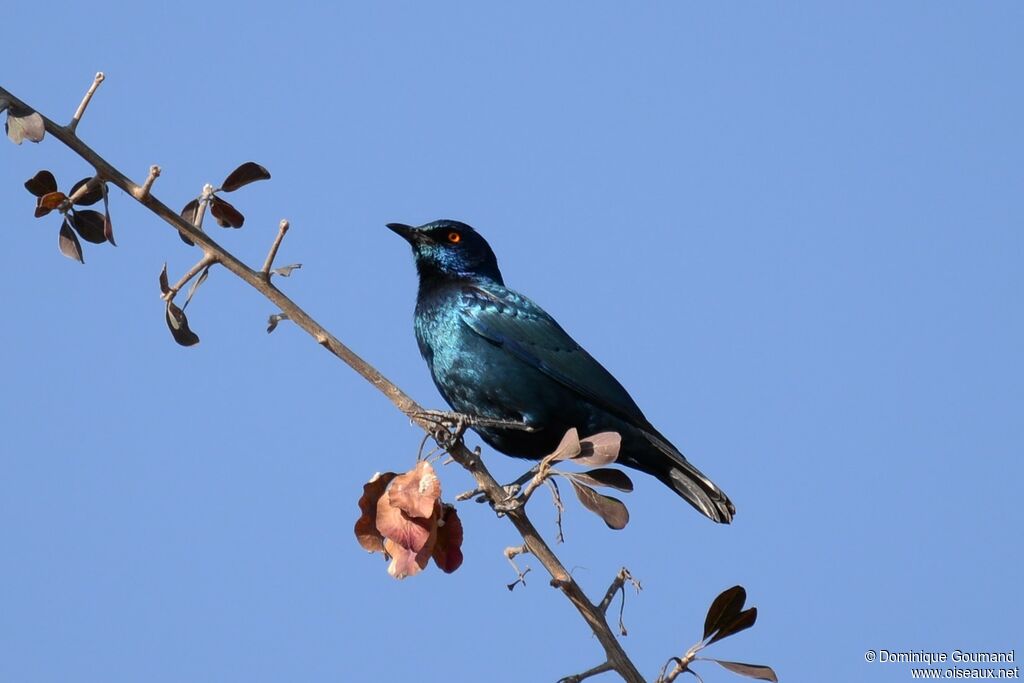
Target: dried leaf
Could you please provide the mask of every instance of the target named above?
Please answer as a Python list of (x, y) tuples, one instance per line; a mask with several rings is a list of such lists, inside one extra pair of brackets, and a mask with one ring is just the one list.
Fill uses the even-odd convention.
[(394, 485), (393, 481), (388, 491), (379, 499), (377, 513), (377, 530), (386, 538), (390, 539), (402, 546), (417, 552), (422, 549), (427, 542), (436, 525), (439, 509), (435, 509), (427, 518), (410, 517), (393, 504), (390, 492)]
[(66, 220), (62, 224), (59, 233), (59, 249), (62, 254), (71, 259), (84, 263), (84, 260), (81, 245), (77, 237)]
[(175, 341), (182, 346), (191, 346), (199, 343), (199, 338), (195, 333), (190, 330), (187, 319), (183, 311), (172, 302), (167, 302), (165, 317), (168, 327)]
[(720, 593), (712, 603), (707, 612), (702, 640), (706, 640), (709, 636), (723, 625), (735, 619), (741, 612), (746, 599), (745, 589), (741, 585), (736, 585)]
[(70, 219), (72, 225), (81, 237), (87, 241), (97, 244), (101, 244), (106, 241), (105, 232), (105, 224), (104, 215), (94, 210), (80, 210), (72, 212)]
[(576, 457), (581, 451), (581, 445), (576, 428), (570, 428), (563, 436), (559, 444), (551, 454), (544, 458), (550, 462), (554, 462), (561, 461)]
[(288, 320), (289, 316), (284, 313), (279, 313), (269, 316), (267, 330), (268, 334), (274, 331), (278, 325), (278, 323), (284, 320)]
[(378, 501), (385, 492), (388, 485), (397, 474), (392, 472), (376, 473), (363, 487), (363, 493), (358, 502), (361, 514), (353, 528), (358, 541), (363, 548), (369, 552), (384, 552), (383, 537), (376, 527)]
[(29, 192), (38, 198), (50, 193), (57, 191), (58, 188), (56, 180), (52, 173), (47, 170), (41, 170), (34, 176), (23, 184)]
[(412, 518), (428, 518), (435, 512), (435, 503), (439, 500), (441, 493), (440, 482), (433, 467), (426, 461), (419, 461), (414, 469), (397, 477), (392, 484), (389, 490), (391, 504)]
[(625, 492), (629, 492), (633, 491), (633, 483), (626, 473), (620, 470), (607, 468), (601, 468), (582, 473), (563, 473), (568, 477), (574, 481), (591, 486), (600, 486), (613, 488)]
[(623, 528), (628, 524), (629, 518), (628, 510), (622, 502), (614, 498), (601, 494), (589, 487), (570, 480), (577, 496), (582, 504), (588, 509), (600, 516), (610, 528), (618, 530)]
[(271, 175), (264, 167), (254, 162), (245, 162), (229, 174), (223, 183), (220, 189), (226, 192), (232, 192), (250, 183), (257, 181), (270, 179)]
[[(196, 227), (197, 214), (199, 206), (199, 199), (193, 199), (184, 207), (180, 213), (181, 217), (188, 223)], [(195, 243), (185, 235), (179, 232), (179, 237), (188, 245), (193, 247)]]
[(5, 130), (10, 140), (19, 146), (25, 139), (37, 143), (41, 141), (45, 134), (45, 126), (41, 115), (31, 110), (17, 110), (13, 105), (8, 108), (8, 116), (5, 126)]
[(211, 201), (210, 210), (219, 226), (226, 228), (240, 228), (244, 223), (244, 216), (233, 206), (229, 203), (218, 197), (214, 196)]
[(422, 550), (415, 552), (396, 543), (390, 539), (384, 539), (384, 553), (392, 558), (387, 570), (390, 575), (397, 579), (403, 579), (417, 574), (425, 568), (432, 554), (427, 550), (429, 544)]
[(442, 511), (438, 524), (436, 542), (433, 549), (432, 556), (436, 565), (446, 573), (452, 573), (460, 567), (463, 561), (461, 547), (463, 540), (463, 528), (455, 507), (447, 504), (443, 504)]
[(191, 225), (195, 226), (197, 213), (199, 205), (199, 199), (193, 199), (181, 210), (180, 214), (184, 221)]
[(383, 550), (393, 558), (388, 570), (389, 574), (399, 579), (416, 574), (425, 567), (431, 556), (437, 533), (437, 524), (441, 505), (435, 501), (434, 510), (428, 518), (411, 518), (391, 503), (390, 490), (378, 500), (377, 519), (377, 529), (385, 539)]
[(105, 211), (104, 216), (103, 233), (106, 240), (113, 246), (117, 247), (113, 233), (112, 222), (110, 218), (109, 211)]
[[(74, 200), (74, 204), (80, 206), (89, 206), (97, 203), (105, 197), (101, 183), (97, 183), (80, 197)], [(84, 185), (93, 179), (91, 178), (84, 178), (74, 184), (68, 196), (74, 196), (77, 191)]]
[(741, 675), (760, 680), (769, 681), (772, 683), (778, 683), (778, 679), (775, 673), (770, 667), (762, 665), (757, 665), (713, 659), (709, 658), (708, 661), (712, 661), (717, 663), (728, 670)]
[(279, 275), (283, 277), (289, 277), (294, 270), (303, 268), (301, 263), (295, 263), (273, 269), (271, 272), (274, 274)]
[(193, 296), (200, 286), (204, 283), (208, 276), (210, 270), (210, 266), (206, 266), (201, 273), (191, 286), (187, 295), (186, 300), (181, 309), (185, 310), (192, 299)]
[(54, 191), (46, 194), (38, 199), (34, 217), (38, 218), (46, 215), (53, 210), (58, 208), (66, 199), (66, 195), (59, 191)]
[(739, 613), (733, 620), (723, 624), (717, 632), (707, 642), (708, 645), (747, 629), (755, 624), (757, 616), (757, 610), (755, 606)]
[(159, 281), (161, 293), (164, 295), (168, 294), (170, 291), (167, 268), (166, 262), (165, 262), (159, 276)]
[(616, 461), (621, 445), (621, 436), (615, 432), (604, 432), (584, 438), (580, 441), (581, 447), (581, 453), (571, 461), (575, 464), (590, 467), (602, 467)]

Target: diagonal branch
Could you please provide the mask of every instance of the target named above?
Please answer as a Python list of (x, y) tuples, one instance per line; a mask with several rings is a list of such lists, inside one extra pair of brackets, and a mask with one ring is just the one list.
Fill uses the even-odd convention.
[[(495, 503), (505, 502), (509, 496), (485, 467), (479, 457), (468, 449), (460, 439), (452, 440), (438, 433), (437, 425), (422, 417), (424, 409), (379, 371), (355, 353), (317, 322), (259, 271), (250, 268), (205, 233), (188, 222), (150, 192), (152, 182), (139, 186), (82, 141), (75, 133), (74, 126), (63, 126), (44, 116), (45, 130), (92, 166), (100, 178), (116, 185), (197, 245), (225, 268), (269, 300), (293, 322), (387, 397), (395, 407), (425, 431), (440, 440), (453, 459), (472, 475), (480, 489)], [(622, 648), (606, 621), (604, 612), (593, 604), (550, 548), (526, 514), (524, 506), (515, 506), (504, 513), (523, 538), (525, 546), (551, 575), (551, 585), (559, 589), (579, 612), (605, 650), (608, 665), (629, 683), (641, 683), (644, 679)], [(0, 102), (35, 111), (4, 88), (0, 87)]]

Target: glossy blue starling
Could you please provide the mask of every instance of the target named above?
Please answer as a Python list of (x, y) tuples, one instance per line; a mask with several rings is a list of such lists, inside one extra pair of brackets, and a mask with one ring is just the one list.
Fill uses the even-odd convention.
[(583, 435), (615, 430), (623, 439), (618, 462), (655, 476), (709, 519), (729, 524), (736, 510), (724, 492), (685, 458), (682, 453), (653, 427), (621, 384), (532, 300), (506, 287), (491, 247), (472, 227), (458, 221), (442, 220), (417, 227), (393, 223), (387, 226), (411, 244), (420, 281), (414, 321), (417, 342), (440, 393), (456, 412), (497, 420), (525, 422), (533, 431), (478, 426), (474, 427), (486, 443), (509, 456), (538, 459), (553, 451), (567, 430), (574, 427)]

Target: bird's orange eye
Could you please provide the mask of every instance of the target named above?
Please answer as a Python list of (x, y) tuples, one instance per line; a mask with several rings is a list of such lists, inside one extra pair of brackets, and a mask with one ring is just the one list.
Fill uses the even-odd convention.
[(450, 243), (456, 244), (460, 242), (462, 238), (460, 232), (453, 231), (448, 234), (447, 238)]

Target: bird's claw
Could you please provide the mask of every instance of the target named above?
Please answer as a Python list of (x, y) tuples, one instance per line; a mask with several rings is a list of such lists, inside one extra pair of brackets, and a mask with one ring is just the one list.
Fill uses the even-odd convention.
[(432, 410), (422, 410), (412, 415), (413, 418), (434, 423), (453, 433), (454, 437), (458, 439), (469, 427), (501, 428), (535, 432), (535, 428), (523, 421), (509, 420), (456, 412)]
[(495, 511), (500, 513), (507, 514), (518, 509), (523, 506), (523, 501), (511, 494), (510, 496), (501, 501), (492, 502), (492, 506)]

